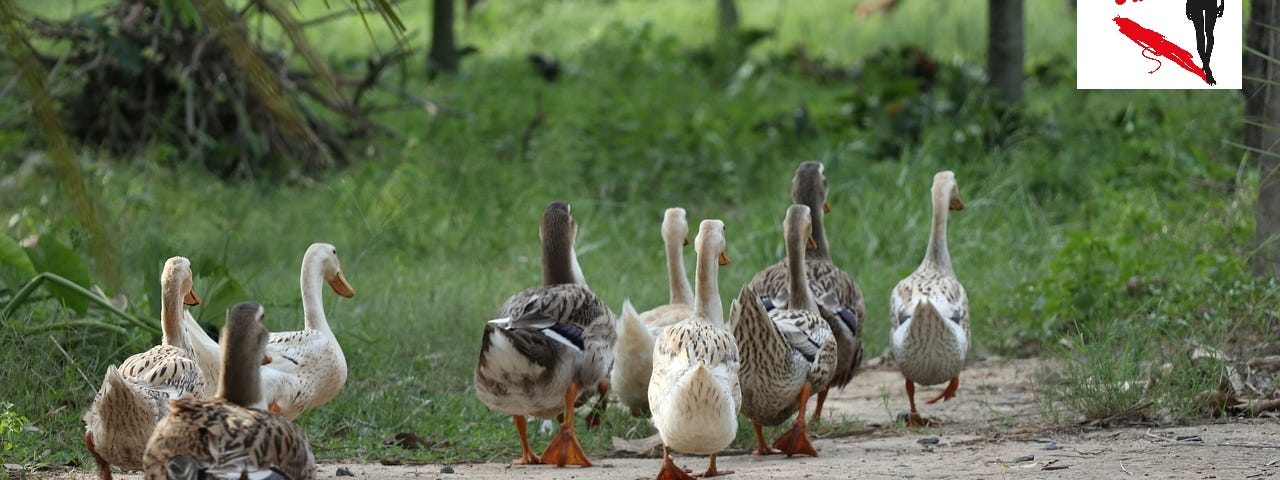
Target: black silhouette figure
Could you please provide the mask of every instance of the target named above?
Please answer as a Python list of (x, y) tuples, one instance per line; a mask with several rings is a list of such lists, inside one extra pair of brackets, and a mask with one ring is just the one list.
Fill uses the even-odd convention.
[(1213, 31), (1216, 23), (1216, 19), (1222, 17), (1225, 5), (1225, 0), (1186, 0), (1186, 17), (1192, 21), (1196, 31), (1197, 50), (1201, 59), (1206, 81), (1211, 85), (1217, 85), (1209, 65), (1214, 43)]

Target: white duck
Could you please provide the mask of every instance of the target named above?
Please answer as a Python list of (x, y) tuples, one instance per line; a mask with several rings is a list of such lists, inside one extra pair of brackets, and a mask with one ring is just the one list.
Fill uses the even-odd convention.
[[(266, 406), (292, 420), (307, 410), (323, 405), (338, 395), (345, 384), (348, 372), (344, 354), (327, 321), (322, 300), (323, 285), (327, 283), (336, 294), (350, 299), (356, 293), (344, 277), (335, 246), (325, 243), (315, 243), (310, 246), (304, 255), (300, 275), (304, 329), (300, 331), (275, 332), (271, 334), (267, 352), (272, 361), (262, 367), (262, 406)], [(202, 366), (220, 371), (217, 345), (189, 315), (183, 322), (184, 331), (195, 347), (195, 351)], [(206, 376), (216, 384), (217, 376)]]
[(953, 399), (959, 386), (959, 373), (963, 369), (971, 338), (968, 301), (964, 288), (955, 276), (947, 246), (946, 236), (948, 211), (964, 209), (953, 171), (945, 171), (935, 174), (932, 189), (933, 216), (929, 242), (923, 261), (915, 271), (896, 285), (891, 294), (891, 350), (899, 369), (903, 375), (911, 409), (908, 423), (914, 427), (934, 423), (919, 416), (914, 399), (915, 384), (934, 385), (949, 381), (947, 388), (938, 396), (927, 403)]
[[(811, 392), (825, 389), (833, 377), (837, 362), (838, 345), (829, 325), (819, 314), (817, 304), (809, 289), (805, 258), (806, 239), (812, 243), (809, 207), (797, 204), (789, 207), (784, 221), (790, 294), (786, 305), (767, 312), (760, 298), (750, 285), (744, 286), (732, 306), (730, 320), (741, 358), (740, 376), (743, 393), (742, 413), (752, 421), (757, 440), (756, 456), (781, 452), (789, 456), (797, 454), (816, 456), (816, 451), (809, 440), (806, 427), (805, 408)], [(772, 450), (764, 441), (762, 425), (778, 425), (793, 414), (797, 413), (793, 427), (774, 441)]]
[(263, 318), (263, 308), (258, 303), (244, 302), (229, 309), (221, 340), (223, 347), (219, 388), (215, 396), (207, 399), (183, 398), (170, 403), (167, 416), (161, 420), (147, 444), (142, 463), (146, 480), (173, 480), (270, 478), (273, 472), (294, 480), (308, 480), (316, 477), (315, 460), (304, 432), (294, 423), (280, 415), (250, 407), (261, 402), (260, 366), (269, 337)]
[(195, 306), (200, 301), (193, 291), (192, 273), (189, 260), (182, 257), (172, 257), (166, 261), (161, 276), (161, 312), (162, 340), (160, 345), (129, 357), (118, 367), (110, 366), (90, 408), (83, 417), (86, 427), (86, 445), (93, 456), (103, 480), (111, 480), (111, 465), (127, 469), (140, 469), (146, 443), (157, 423), (165, 414), (167, 402), (174, 399), (192, 396), (200, 397), (205, 395), (205, 381), (199, 366), (192, 358), (192, 353), (181, 331), (180, 318), (184, 303)]
[[(618, 335), (615, 351), (615, 363), (611, 375), (611, 385), (622, 403), (629, 407), (633, 416), (640, 416), (649, 410), (648, 391), (652, 369), (654, 338), (667, 326), (689, 317), (693, 312), (693, 293), (687, 280), (681, 247), (688, 244), (688, 228), (686, 210), (676, 207), (665, 210), (661, 229), (666, 255), (670, 294), (668, 303), (639, 314), (628, 300), (624, 302), (619, 318)], [(717, 320), (723, 329), (723, 318)]]
[[(543, 285), (524, 290), (508, 298), (499, 309), (499, 318), (486, 323), (474, 378), (477, 395), (488, 407), (513, 416), (521, 442), (522, 456), (513, 463), (591, 466), (575, 434), (573, 409), (579, 393), (607, 381), (613, 361), (613, 346), (616, 339), (616, 320), (605, 304), (587, 286), (576, 257), (574, 242), (577, 227), (567, 203), (553, 201), (545, 210), (541, 225)], [(532, 453), (526, 436), (526, 415), (548, 418), (564, 415), (560, 429), (540, 457)]]
[(733, 473), (716, 469), (716, 455), (733, 441), (737, 431), (737, 414), (742, 404), (742, 393), (738, 376), (739, 365), (738, 350), (733, 335), (724, 329), (723, 311), (718, 288), (718, 266), (730, 263), (725, 251), (724, 224), (719, 220), (703, 220), (695, 244), (697, 253), (696, 276), (697, 295), (693, 314), (685, 319), (667, 327), (659, 334), (653, 353), (653, 371), (647, 394), (655, 425), (664, 444), (664, 463), (657, 479), (693, 479), (673, 462), (668, 449), (689, 453), (710, 455), (709, 467), (702, 477)]

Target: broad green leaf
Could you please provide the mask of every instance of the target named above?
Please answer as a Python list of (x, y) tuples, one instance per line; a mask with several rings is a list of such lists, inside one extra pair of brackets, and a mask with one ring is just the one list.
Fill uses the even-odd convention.
[(8, 288), (16, 290), (38, 273), (27, 254), (17, 242), (5, 234), (0, 234), (0, 278)]
[[(35, 247), (27, 247), (28, 255), (33, 265), (38, 272), (50, 272), (63, 277), (87, 289), (91, 286), (87, 264), (72, 248), (58, 240), (53, 235), (41, 235)], [(81, 293), (56, 285), (48, 285), (49, 291), (66, 306), (81, 314), (86, 311), (89, 301)]]
[(244, 301), (248, 298), (241, 284), (233, 277), (225, 266), (220, 264), (201, 267), (206, 274), (197, 276), (194, 282), (193, 288), (201, 298), (201, 305), (194, 307), (190, 307), (194, 317), (201, 322), (216, 325), (221, 325), (225, 319), (226, 311), (236, 303)]

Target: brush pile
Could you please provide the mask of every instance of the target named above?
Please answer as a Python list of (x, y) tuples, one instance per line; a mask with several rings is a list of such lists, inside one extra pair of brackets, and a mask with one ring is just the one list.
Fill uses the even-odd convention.
[[(375, 126), (358, 103), (366, 90), (376, 85), (379, 72), (388, 64), (406, 57), (402, 53), (371, 62), (364, 78), (337, 78), (308, 45), (303, 26), (274, 0), (251, 0), (236, 12), (220, 0), (122, 0), (94, 12), (59, 21), (33, 18), (26, 23), (36, 45), (53, 45), (39, 55), (51, 73), (47, 86), (62, 104), (69, 134), (82, 144), (124, 158), (144, 150), (158, 161), (185, 165), (193, 163), (225, 177), (310, 175), (348, 163), (348, 142), (369, 136)], [(261, 34), (262, 19), (275, 24), (271, 29), (283, 32), (280, 49), (268, 50)], [(251, 36), (246, 18), (256, 16), (259, 34)], [(305, 61), (291, 62), (290, 52)]]

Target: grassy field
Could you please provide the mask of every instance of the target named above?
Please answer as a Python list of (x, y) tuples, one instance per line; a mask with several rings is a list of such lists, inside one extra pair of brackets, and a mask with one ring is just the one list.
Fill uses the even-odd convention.
[[(105, 162), (89, 149), (82, 156), (128, 279), (131, 310), (154, 318), (158, 267), (172, 254), (192, 258), (198, 292), (230, 277), (267, 309), (271, 329), (301, 328), (297, 275), (302, 252), (314, 241), (334, 243), (357, 296), (349, 300), (325, 296), (330, 319), (352, 371), (346, 389), (335, 401), (300, 418), (320, 458), (450, 460), (507, 459), (520, 451), (509, 418), (485, 410), (470, 385), (482, 324), (508, 295), (539, 282), (537, 222), (548, 201), (569, 200), (579, 224), (578, 253), (589, 284), (616, 310), (627, 297), (643, 310), (667, 299), (659, 227), (663, 208), (683, 205), (692, 219), (721, 218), (726, 222), (731, 264), (720, 271), (724, 298), (782, 255), (780, 225), (794, 168), (803, 160), (822, 160), (831, 182), (829, 233), (835, 260), (855, 277), (868, 297), (868, 357), (887, 349), (888, 289), (919, 264), (928, 232), (930, 180), (936, 170), (955, 170), (967, 209), (953, 216), (948, 240), (956, 268), (970, 295), (977, 354), (1062, 356), (1064, 388), (1044, 391), (1050, 419), (1101, 418), (1150, 399), (1161, 420), (1182, 421), (1199, 415), (1193, 396), (1218, 381), (1218, 366), (1191, 363), (1192, 341), (1229, 350), (1263, 352), (1274, 338), (1278, 286), (1246, 275), (1257, 174), (1227, 142), (1239, 137), (1241, 110), (1234, 92), (1107, 92), (1074, 90), (1074, 28), (1060, 2), (1028, 2), (1028, 105), (1015, 113), (989, 106), (980, 91), (986, 15), (979, 2), (906, 2), (890, 15), (857, 20), (848, 1), (742, 2), (745, 26), (777, 30), (740, 64), (725, 70), (699, 60), (716, 29), (710, 2), (584, 1), (491, 2), (460, 24), (460, 43), (478, 46), (458, 77), (427, 82), (421, 60), (388, 79), (442, 106), (437, 113), (405, 108), (378, 116), (405, 135), (372, 140), (349, 168), (318, 180), (222, 182), (165, 147)], [(79, 420), (108, 366), (155, 342), (154, 337), (60, 330), (33, 335), (28, 328), (74, 318), (51, 301), (25, 307), (0, 330), (0, 401), (14, 404), (0, 419), (0, 451), (6, 462), (90, 465)], [(33, 155), (32, 130), (6, 132), (0, 212), (8, 236), (55, 235), (87, 252), (66, 194), (47, 165), (23, 175), (18, 165)], [(376, 22), (372, 40), (357, 18), (313, 30), (310, 37), (332, 62), (342, 66), (393, 45)], [(611, 435), (648, 435), (649, 424), (611, 409), (603, 429), (580, 431), (589, 453), (606, 451)], [(939, 65), (938, 85), (925, 94), (903, 73), (904, 46), (918, 47)], [(566, 74), (552, 85), (539, 78), (524, 58), (531, 52), (555, 54)], [(1166, 363), (1176, 373), (1147, 390), (1107, 387)], [(798, 44), (810, 59), (862, 72), (854, 78), (801, 74)], [(423, 47), (430, 13), (416, 3), (402, 13), (412, 44)], [(412, 452), (386, 443), (401, 431), (448, 443), (446, 448)], [(523, 152), (520, 139), (540, 106), (547, 118)], [(3, 429), (5, 418), (26, 417), (33, 429)], [(220, 326), (216, 301), (197, 316)], [(796, 129), (794, 114), (803, 105), (808, 126)], [(549, 432), (532, 434), (534, 446), (545, 445)], [(824, 431), (848, 428), (850, 423), (831, 422)]]

